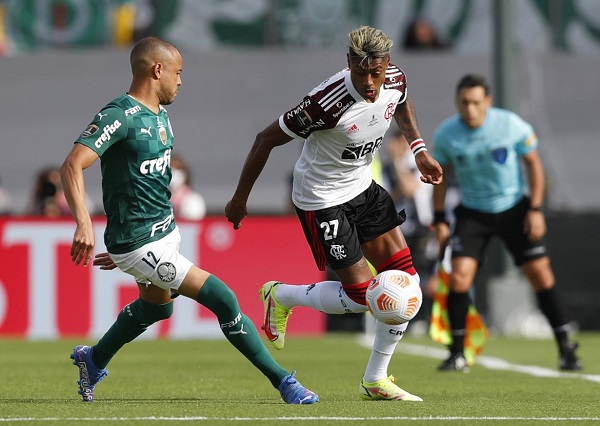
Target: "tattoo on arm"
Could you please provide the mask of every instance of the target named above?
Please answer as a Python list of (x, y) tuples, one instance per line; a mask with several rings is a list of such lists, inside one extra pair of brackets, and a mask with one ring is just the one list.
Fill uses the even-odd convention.
[(421, 137), (418, 127), (415, 108), (411, 98), (408, 96), (404, 103), (398, 105), (394, 116), (397, 123), (409, 143), (414, 140)]

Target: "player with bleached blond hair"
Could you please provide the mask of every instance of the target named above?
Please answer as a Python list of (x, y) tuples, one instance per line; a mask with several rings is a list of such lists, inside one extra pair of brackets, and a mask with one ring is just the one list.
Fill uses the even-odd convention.
[[(302, 152), (294, 168), (292, 200), (319, 269), (324, 271), (328, 265), (340, 279), (305, 285), (292, 285), (274, 281), (264, 284), (260, 290), (265, 310), (263, 329), (275, 348), (283, 348), (288, 318), (294, 306), (308, 306), (329, 314), (361, 313), (367, 311), (365, 299), (366, 290), (373, 277), (369, 262), (380, 272), (397, 269), (419, 277), (412, 263), (411, 252), (400, 229), (404, 219), (396, 210), (391, 196), (372, 179), (371, 165), (393, 118), (405, 135), (415, 157), (423, 182), (436, 185), (442, 181), (442, 168), (429, 154), (418, 130), (414, 105), (408, 94), (406, 76), (400, 68), (390, 62), (391, 39), (380, 30), (365, 25), (351, 32), (348, 39), (347, 68), (332, 76), (308, 93), (299, 104), (282, 115), (258, 134), (242, 169), (238, 185), (225, 210), (228, 219), (237, 230), (248, 213), (246, 205), (252, 188), (266, 163), (272, 149), (296, 139), (303, 143)], [(418, 401), (423, 399), (398, 387), (387, 371), (394, 349), (406, 330), (407, 324), (392, 326), (377, 322), (375, 339), (369, 361), (359, 387), (359, 393), (364, 399)]]

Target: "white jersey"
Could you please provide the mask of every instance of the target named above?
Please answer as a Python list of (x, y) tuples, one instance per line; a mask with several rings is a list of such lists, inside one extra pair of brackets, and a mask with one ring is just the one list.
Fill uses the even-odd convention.
[(397, 105), (405, 101), (407, 96), (405, 74), (397, 67), (390, 64), (386, 70), (386, 79), (380, 90), (377, 102), (369, 103), (357, 92), (352, 83), (349, 69), (345, 69), (326, 80), (308, 94), (298, 106), (279, 117), (279, 124), (283, 131), (291, 137), (305, 140), (302, 152), (294, 168), (292, 199), (295, 205), (302, 210), (312, 211), (339, 205), (351, 200), (366, 190), (372, 182), (371, 164), (377, 151), (381, 146), (386, 132), (390, 126)]

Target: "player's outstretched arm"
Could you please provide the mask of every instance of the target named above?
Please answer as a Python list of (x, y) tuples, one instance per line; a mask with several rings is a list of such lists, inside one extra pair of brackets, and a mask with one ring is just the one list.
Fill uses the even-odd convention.
[(95, 245), (95, 237), (91, 219), (86, 204), (85, 189), (83, 171), (98, 159), (98, 155), (91, 149), (81, 144), (76, 143), (62, 165), (60, 171), (63, 190), (70, 209), (77, 225), (74, 236), (70, 252), (71, 257), (73, 262), (78, 265), (82, 262), (85, 267), (91, 259), (93, 250)]
[(263, 169), (273, 148), (284, 144), (293, 139), (280, 128), (278, 121), (275, 121), (258, 134), (243, 166), (237, 187), (232, 198), (227, 204), (225, 208), (225, 214), (227, 218), (233, 225), (234, 229), (239, 229), (241, 222), (248, 214), (247, 207), (247, 201), (253, 186)]

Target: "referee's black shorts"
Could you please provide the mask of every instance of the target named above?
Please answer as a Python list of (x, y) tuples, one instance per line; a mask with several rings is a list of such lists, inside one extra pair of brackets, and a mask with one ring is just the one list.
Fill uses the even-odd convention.
[(521, 265), (529, 261), (546, 256), (547, 252), (543, 239), (532, 241), (528, 239), (524, 229), (524, 222), (530, 203), (529, 198), (524, 198), (513, 207), (503, 212), (495, 214), (481, 212), (459, 205), (455, 210), (455, 228), (451, 240), (452, 258), (465, 256), (474, 258), (481, 262), (484, 260), (485, 251), (490, 240), (493, 235), (501, 239), (512, 256), (516, 265)]

